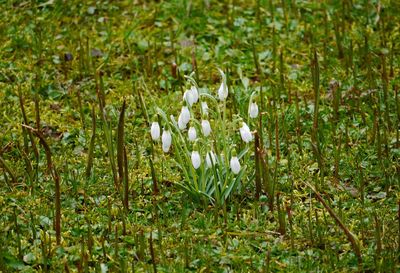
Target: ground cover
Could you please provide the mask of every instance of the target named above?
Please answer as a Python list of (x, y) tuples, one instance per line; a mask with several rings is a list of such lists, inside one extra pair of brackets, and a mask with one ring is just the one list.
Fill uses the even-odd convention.
[(337, 272), (399, 272), (400, 234), (400, 146), (399, 49), (400, 5), (395, 1), (279, 1), (271, 0), (237, 1), (63, 1), (4, 1), (0, 3), (0, 192), (0, 272), (45, 272)]

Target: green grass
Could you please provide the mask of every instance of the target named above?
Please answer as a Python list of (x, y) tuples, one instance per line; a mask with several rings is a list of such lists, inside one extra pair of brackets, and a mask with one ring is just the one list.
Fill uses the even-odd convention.
[[(243, 1), (70, 1), (11, 1), (0, 1), (0, 189), (0, 272), (191, 272), (396, 272), (400, 270), (400, 140), (399, 51), (400, 5), (395, 1), (311, 1), (265, 0)], [(151, 141), (150, 125), (159, 108), (165, 112), (167, 119), (157, 118), (164, 127), (171, 113), (177, 119), (180, 111), (183, 92), (192, 85), (185, 76), (192, 75), (204, 97), (216, 95), (222, 78), (218, 69), (224, 71), (229, 91), (225, 111), (221, 104), (210, 106), (224, 114), (224, 129), (218, 130), (223, 119), (210, 114), (215, 146), (223, 150), (227, 160), (233, 146), (238, 152), (247, 151), (239, 161), (244, 169), (238, 186), (221, 202), (198, 198), (181, 188), (194, 180), (190, 160), (185, 160), (185, 150), (192, 151), (193, 145), (185, 141), (174, 142), (169, 153), (163, 153), (160, 143)], [(237, 114), (260, 136), (257, 141), (244, 144), (239, 137)], [(248, 119), (248, 107), (253, 93), (261, 113), (260, 119)], [(207, 173), (207, 179), (221, 177), (225, 169)], [(199, 105), (192, 110), (200, 121)], [(200, 142), (200, 154), (205, 155), (205, 146)], [(229, 182), (233, 175), (228, 173), (224, 179)]]

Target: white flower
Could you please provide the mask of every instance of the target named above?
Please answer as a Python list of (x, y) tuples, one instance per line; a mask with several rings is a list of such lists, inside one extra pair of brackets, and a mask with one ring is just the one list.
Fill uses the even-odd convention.
[(191, 90), (186, 90), (183, 96), (183, 98), (187, 103), (188, 105), (192, 106), (193, 102), (194, 104), (194, 99), (193, 94)]
[(238, 156), (233, 156), (230, 161), (230, 167), (232, 171), (234, 174), (238, 174), (240, 172), (241, 166), (239, 161), (237, 157)]
[(250, 130), (248, 126), (245, 122), (242, 122), (242, 127), (240, 128), (240, 132), (242, 140), (247, 143), (251, 141), (253, 138)]
[(221, 84), (218, 90), (218, 94), (220, 101), (224, 101), (228, 96), (228, 89), (226, 85), (224, 79), (221, 83)]
[(203, 135), (207, 137), (208, 136), (209, 136), (211, 132), (211, 128), (210, 123), (208, 120), (202, 120), (201, 124), (202, 128)]
[(254, 102), (252, 102), (249, 107), (249, 114), (251, 118), (255, 118), (257, 117), (259, 112), (258, 109), (258, 105)]
[(181, 112), (178, 118), (178, 125), (181, 130), (185, 128), (190, 119), (190, 112), (187, 106), (183, 106), (181, 110)]
[(194, 86), (192, 86), (190, 90), (190, 91), (192, 98), (192, 104), (194, 103), (198, 103), (197, 102), (199, 98), (199, 96), (197, 88)]
[(192, 151), (191, 158), (192, 164), (195, 169), (198, 169), (200, 167), (201, 161), (200, 155), (198, 151)]
[(187, 106), (183, 106), (181, 110), (182, 120), (183, 122), (187, 124), (189, 122), (190, 118), (190, 112)]
[(171, 145), (172, 139), (172, 137), (170, 131), (164, 129), (162, 135), (161, 140), (162, 138), (162, 147), (163, 151), (167, 153), (169, 150)]
[(205, 101), (201, 102), (201, 106), (203, 114), (206, 115), (208, 114), (208, 108), (209, 110), (207, 102), (203, 102)]
[(154, 141), (158, 140), (160, 136), (160, 127), (158, 123), (159, 122), (152, 122), (151, 129), (151, 136)]
[(207, 168), (211, 168), (212, 166), (217, 164), (216, 158), (215, 154), (211, 151), (207, 153), (206, 158), (206, 164)]
[(178, 118), (178, 126), (180, 130), (182, 130), (186, 128), (187, 123), (184, 123), (182, 117), (181, 113)]
[(190, 141), (195, 141), (197, 138), (197, 134), (196, 129), (192, 126), (191, 126), (188, 131), (188, 137)]

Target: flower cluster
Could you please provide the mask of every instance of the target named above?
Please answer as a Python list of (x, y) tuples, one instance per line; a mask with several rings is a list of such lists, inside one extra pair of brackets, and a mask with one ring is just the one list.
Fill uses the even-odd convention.
[[(240, 159), (245, 153), (247, 149), (238, 155), (234, 147), (233, 139), (229, 138), (232, 128), (237, 132), (246, 146), (254, 139), (248, 124), (242, 118), (238, 118), (231, 122), (232, 126), (228, 128), (226, 127), (229, 121), (225, 120), (226, 102), (229, 92), (225, 76), (221, 70), (222, 81), (217, 91), (217, 97), (204, 92), (200, 94), (196, 82), (191, 78), (189, 78), (192, 84), (190, 88), (184, 92), (180, 111), (177, 122), (173, 116), (169, 118), (161, 109), (157, 108), (157, 114), (162, 117), (164, 125), (161, 137), (162, 150), (166, 153), (168, 153), (173, 142), (176, 149), (175, 154), (181, 167), (185, 169), (186, 178), (197, 183), (194, 188), (198, 191), (200, 190), (199, 181), (217, 181), (222, 184), (221, 180), (235, 180), (232, 176), (240, 176), (242, 168), (240, 163)], [(160, 137), (160, 125), (156, 117), (152, 122), (150, 131), (153, 141), (158, 141)], [(258, 106), (252, 98), (248, 110), (249, 118), (258, 118)], [(210, 109), (207, 102), (217, 105), (217, 107)], [(232, 174), (227, 173), (228, 168)]]

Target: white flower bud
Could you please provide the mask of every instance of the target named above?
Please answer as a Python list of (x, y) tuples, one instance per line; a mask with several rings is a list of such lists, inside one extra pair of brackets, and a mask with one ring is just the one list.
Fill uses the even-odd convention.
[(254, 102), (252, 102), (249, 107), (249, 114), (251, 118), (255, 118), (257, 117), (259, 112), (258, 109), (258, 105)]
[(186, 102), (188, 105), (192, 106), (192, 105), (194, 101), (193, 94), (191, 90), (186, 90), (183, 96), (183, 98)]
[(197, 138), (197, 134), (196, 129), (192, 126), (191, 126), (188, 131), (188, 137), (190, 141), (195, 141)]
[(181, 110), (181, 114), (180, 114), (182, 118), (182, 122), (186, 124), (189, 122), (190, 118), (190, 112), (187, 106), (183, 106)]
[(234, 174), (238, 174), (240, 172), (241, 166), (239, 161), (237, 157), (238, 156), (233, 156), (230, 161), (230, 167), (232, 171)]
[(160, 127), (158, 123), (159, 122), (152, 122), (151, 128), (150, 133), (151, 131), (151, 136), (154, 141), (158, 140), (160, 136)]
[(172, 137), (170, 131), (164, 129), (162, 135), (161, 140), (162, 138), (162, 147), (163, 151), (167, 153), (169, 151), (172, 141)]
[(184, 123), (182, 117), (181, 113), (178, 118), (178, 126), (180, 130), (182, 130), (186, 128), (187, 123)]
[(224, 81), (223, 80), (218, 90), (218, 94), (220, 101), (225, 101), (228, 96), (228, 89)]
[(211, 129), (210, 122), (207, 120), (202, 120), (201, 124), (202, 128), (203, 135), (206, 137), (210, 135), (211, 131)]
[(240, 132), (242, 140), (247, 143), (251, 141), (252, 141), (253, 137), (250, 130), (248, 126), (245, 122), (242, 122), (242, 127), (240, 128)]
[(194, 86), (192, 86), (190, 90), (192, 99), (192, 103), (191, 106), (193, 103), (197, 103), (197, 102), (199, 98), (199, 96), (197, 88)]
[(199, 168), (201, 164), (201, 160), (200, 155), (198, 151), (192, 151), (191, 158), (192, 164), (195, 169), (198, 169)]

